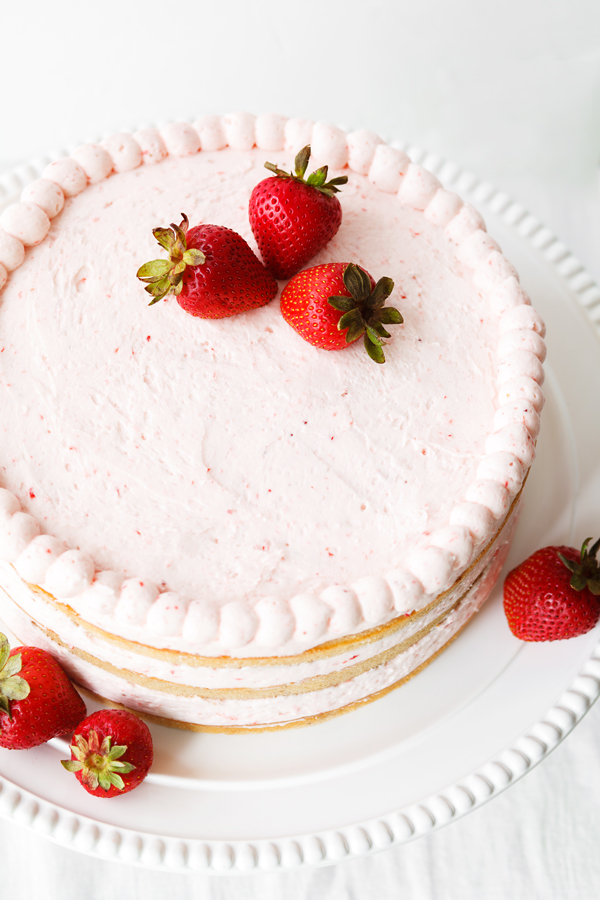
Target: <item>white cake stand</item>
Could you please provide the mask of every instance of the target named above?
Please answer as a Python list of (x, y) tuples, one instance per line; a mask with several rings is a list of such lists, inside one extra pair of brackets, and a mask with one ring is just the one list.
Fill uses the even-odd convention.
[[(203, 735), (152, 726), (156, 755), (152, 773), (137, 791), (107, 803), (88, 796), (58, 762), (67, 755), (67, 744), (59, 740), (27, 752), (0, 750), (0, 815), (21, 822), (58, 843), (86, 853), (151, 868), (220, 873), (324, 865), (406, 842), (463, 816), (516, 782), (567, 736), (600, 693), (599, 629), (575, 640), (544, 645), (524, 645), (512, 637), (504, 620), (500, 586), (461, 635), (441, 656), (407, 685), (365, 708), (311, 728), (252, 735)], [(441, 181), (485, 211), (489, 230), (498, 240), (548, 324), (547, 400), (536, 462), (527, 486), (524, 511), (507, 566), (547, 543), (580, 543), (588, 534), (598, 536), (600, 499), (600, 423), (595, 386), (600, 382), (600, 289), (561, 243), (519, 205), (457, 168), (409, 148), (409, 155), (437, 174)], [(47, 160), (39, 160), (0, 180), (5, 202), (13, 202), (25, 182), (38, 176)]]

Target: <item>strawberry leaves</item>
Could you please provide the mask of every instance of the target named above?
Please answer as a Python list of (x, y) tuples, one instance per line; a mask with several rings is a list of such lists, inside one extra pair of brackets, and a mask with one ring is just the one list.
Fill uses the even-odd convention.
[(339, 192), (339, 185), (347, 184), (348, 176), (338, 176), (328, 181), (328, 166), (321, 167), (305, 178), (311, 154), (311, 145), (307, 145), (296, 154), (294, 165), (294, 173), (289, 173), (277, 167), (274, 163), (266, 162), (264, 167), (279, 177), (286, 178), (311, 186), (327, 196), (333, 197), (334, 194)]
[(385, 344), (383, 338), (391, 338), (390, 334), (384, 326), (388, 324), (403, 324), (403, 317), (396, 308), (384, 306), (394, 287), (394, 283), (390, 277), (381, 277), (373, 289), (367, 272), (354, 264), (348, 264), (343, 275), (344, 285), (351, 296), (333, 296), (328, 298), (329, 305), (343, 313), (338, 322), (338, 328), (341, 332), (346, 329), (346, 342), (351, 343), (364, 334), (364, 342), (367, 353), (371, 359), (380, 364), (386, 362), (383, 348)]
[(119, 760), (127, 751), (127, 745), (119, 745), (111, 746), (112, 740), (111, 736), (105, 736), (101, 743), (97, 731), (90, 729), (87, 740), (80, 734), (74, 735), (74, 742), (70, 748), (75, 759), (60, 761), (63, 766), (68, 772), (81, 772), (81, 780), (92, 792), (100, 787), (105, 791), (109, 791), (113, 787), (120, 791), (124, 789), (125, 785), (121, 776), (129, 773), (136, 768), (132, 763)]
[(71, 772), (88, 793), (100, 798), (110, 798), (122, 795), (134, 789), (144, 780), (150, 769), (153, 759), (152, 737), (146, 724), (137, 716), (125, 710), (101, 709), (81, 721), (74, 731), (70, 749), (71, 759), (60, 761), (65, 769)]
[(206, 257), (199, 249), (187, 248), (187, 233), (189, 226), (189, 221), (186, 215), (182, 213), (182, 221), (180, 225), (172, 223), (169, 229), (160, 227), (153, 229), (153, 234), (157, 241), (169, 254), (169, 259), (156, 259), (142, 265), (137, 272), (137, 277), (147, 285), (145, 289), (153, 298), (148, 305), (152, 305), (171, 293), (178, 297), (183, 287), (183, 274), (188, 266), (194, 267), (205, 263)]
[(12, 719), (10, 702), (26, 699), (30, 692), (30, 688), (26, 680), (18, 675), (22, 667), (22, 658), (20, 652), (10, 656), (10, 647), (6, 636), (0, 633), (0, 709)]
[(600, 596), (600, 567), (596, 558), (600, 545), (600, 538), (596, 541), (588, 552), (587, 548), (592, 538), (585, 539), (582, 546), (579, 561), (570, 560), (558, 551), (557, 556), (572, 574), (570, 585), (575, 591), (581, 591), (586, 588), (596, 596)]

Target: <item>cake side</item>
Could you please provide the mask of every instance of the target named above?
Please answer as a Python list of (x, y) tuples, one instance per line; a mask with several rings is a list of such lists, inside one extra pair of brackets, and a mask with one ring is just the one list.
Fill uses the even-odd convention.
[[(487, 599), (506, 557), (518, 517), (518, 505), (514, 505), (502, 528), (485, 550), (467, 582), (448, 594), (428, 615), (413, 620), (414, 627), (394, 632), (386, 638), (366, 645), (362, 662), (356, 663), (358, 652), (282, 666), (282, 674), (274, 667), (230, 670), (232, 677), (228, 683), (242, 685), (238, 687), (207, 688), (191, 684), (194, 675), (222, 675), (222, 671), (179, 665), (173, 660), (161, 669), (156, 658), (150, 659), (145, 670), (134, 645), (129, 648), (129, 661), (138, 671), (118, 668), (114, 663), (124, 657), (109, 645), (107, 656), (113, 662), (101, 660), (96, 654), (102, 651), (102, 643), (94, 633), (87, 640), (76, 633), (82, 626), (65, 627), (65, 614), (56, 609), (50, 617), (42, 607), (48, 600), (28, 597), (29, 587), (19, 589), (18, 580), (9, 588), (10, 594), (0, 590), (0, 612), (15, 633), (52, 653), (78, 685), (101, 697), (135, 711), (160, 723), (193, 730), (233, 733), (251, 730), (261, 731), (311, 724), (353, 709), (401, 685), (440, 653)], [(257, 688), (253, 674), (263, 679), (267, 671), (272, 686)], [(70, 643), (48, 628), (49, 621)], [(168, 676), (168, 682), (157, 678), (160, 673)], [(289, 679), (285, 684), (277, 680), (282, 677)]]

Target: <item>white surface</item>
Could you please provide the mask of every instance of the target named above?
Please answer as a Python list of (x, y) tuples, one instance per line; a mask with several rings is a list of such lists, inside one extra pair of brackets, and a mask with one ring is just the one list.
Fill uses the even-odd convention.
[(100, 7), (71, 0), (31, 0), (29, 4), (3, 3), (0, 35), (15, 35), (2, 43), (2, 115), (0, 119), (0, 161), (10, 165), (57, 147), (133, 124), (239, 110), (281, 113), (373, 130), (385, 138), (408, 139), (461, 162), (518, 198), (573, 247), (600, 280), (596, 249), (600, 236), (600, 215), (597, 209), (597, 171), (600, 143), (600, 6), (593, 0), (506, 0), (484, 4), (475, 0), (369, 0), (306, 0), (301, 5), (264, 0), (178, 1), (175, 15), (158, 0), (105, 0)]
[[(445, 152), (514, 195), (554, 230), (600, 281), (597, 170), (599, 135), (600, 7), (593, 1), (508, 0), (504, 3), (373, 0), (368, 17), (360, 0), (309, 4), (240, 3), (202, 4), (181, 0), (177, 28), (164, 4), (108, 1), (101, 6), (58, 0), (50, 5), (34, 0), (26, 6), (13, 4), (2, 9), (3, 59), (3, 113), (0, 125), (0, 164), (4, 167), (46, 149), (49, 141), (59, 145), (136, 120), (177, 117), (238, 108), (273, 109), (366, 127)], [(596, 900), (599, 892), (600, 708), (597, 704), (571, 737), (531, 774), (490, 804), (445, 829), (388, 852), (319, 870), (220, 878), (146, 871), (84, 856), (51, 843), (31, 831), (0, 820), (0, 854), (3, 893), (17, 900), (41, 895), (52, 900), (75, 897), (214, 898), (218, 900), (397, 900)], [(322, 33), (315, 25), (316, 8), (325, 9), (326, 23), (334, 34), (334, 55), (323, 51)], [(568, 526), (556, 523), (561, 539), (568, 537)], [(597, 533), (597, 521), (589, 520), (590, 533)], [(354, 50), (359, 61), (347, 61)]]

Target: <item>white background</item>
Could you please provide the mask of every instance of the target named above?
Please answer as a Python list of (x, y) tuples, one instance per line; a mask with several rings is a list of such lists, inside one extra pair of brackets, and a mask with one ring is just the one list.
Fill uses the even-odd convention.
[[(517, 198), (555, 232), (600, 282), (600, 205), (598, 201), (598, 165), (600, 153), (600, 7), (596, 0), (357, 0), (213, 2), (113, 0), (92, 3), (65, 1), (16, 3), (0, 0), (0, 91), (0, 172), (29, 158), (115, 130), (213, 112), (272, 111), (376, 131), (384, 138), (410, 142), (454, 161)], [(216, 880), (145, 872), (82, 857), (0, 821), (0, 866), (3, 896), (62, 898), (148, 897), (281, 898), (288, 900), (380, 900), (399, 897), (421, 900), (521, 900), (597, 900), (600, 894), (600, 710), (595, 710), (543, 766), (490, 805), (438, 834), (378, 856), (314, 872)]]
[(596, 0), (312, 0), (210, 0), (104, 0), (92, 3), (69, 0), (14, 2), (0, 0), (2, 110), (0, 128), (0, 164), (15, 163), (57, 147), (133, 125), (241, 109), (258, 113), (271, 111), (373, 130), (385, 137), (406, 140), (451, 159), (517, 197), (562, 238), (568, 226), (582, 261), (600, 277), (597, 259), (600, 231), (597, 203), (597, 175), (600, 150), (600, 8)]

